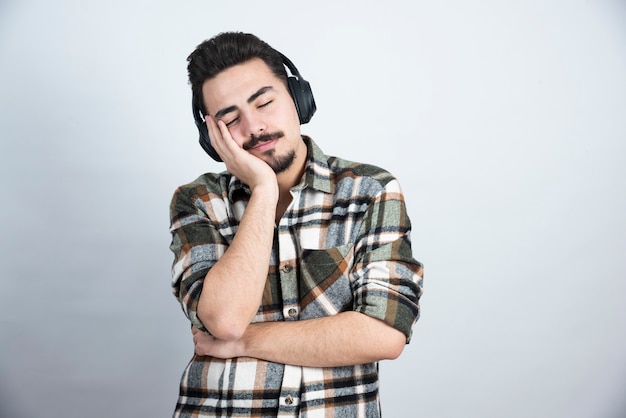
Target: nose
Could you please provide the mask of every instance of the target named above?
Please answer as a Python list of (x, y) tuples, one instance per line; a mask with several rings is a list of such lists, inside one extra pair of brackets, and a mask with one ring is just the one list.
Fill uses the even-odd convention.
[(263, 118), (259, 113), (254, 111), (249, 111), (245, 116), (245, 133), (247, 137), (257, 136), (265, 132), (267, 127)]

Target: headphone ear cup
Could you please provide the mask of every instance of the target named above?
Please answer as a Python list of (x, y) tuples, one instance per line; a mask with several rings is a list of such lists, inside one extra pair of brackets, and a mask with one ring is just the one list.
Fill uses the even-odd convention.
[(295, 78), (297, 77), (290, 76), (287, 80), (290, 93), (294, 101), (299, 118), (300, 124), (305, 124), (309, 122), (316, 110), (316, 105), (310, 85), (306, 80)]
[(211, 144), (210, 138), (208, 132), (205, 120), (202, 118), (201, 111), (195, 104), (195, 99), (192, 99), (192, 109), (195, 123), (199, 132), (199, 142), (204, 151), (213, 159), (218, 162), (223, 162), (219, 155), (216, 151)]

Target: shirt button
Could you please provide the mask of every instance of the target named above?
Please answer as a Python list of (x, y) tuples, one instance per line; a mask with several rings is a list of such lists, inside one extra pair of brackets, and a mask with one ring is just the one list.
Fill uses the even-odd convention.
[(288, 273), (291, 272), (292, 268), (293, 267), (289, 264), (285, 264), (282, 268), (282, 270), (284, 273)]
[(290, 308), (288, 311), (289, 318), (290, 317), (295, 317), (297, 314), (297, 309), (295, 308)]
[(292, 405), (293, 403), (293, 397), (291, 395), (287, 395), (285, 399), (286, 406), (287, 405)]

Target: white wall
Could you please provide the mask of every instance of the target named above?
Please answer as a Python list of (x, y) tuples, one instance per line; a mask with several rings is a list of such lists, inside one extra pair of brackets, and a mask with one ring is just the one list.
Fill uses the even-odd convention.
[(186, 79), (186, 57), (199, 42), (223, 30), (252, 31), (290, 57), (313, 86), (319, 112), (302, 131), (313, 136), (327, 153), (382, 165), (400, 177), (414, 225), (414, 251), (426, 267), (423, 314), (401, 359), (381, 364), (383, 409), (386, 417), (555, 417), (616, 418), (626, 415), (625, 265), (626, 245), (626, 4), (621, 0), (433, 1), (322, 1), (301, 3), (272, 0), (261, 2), (155, 1), (5, 0), (0, 3), (0, 167), (3, 231), (0, 236), (0, 417), (170, 417), (175, 402), (180, 375), (193, 350), (186, 322), (169, 288), (170, 268), (168, 204), (174, 188), (206, 171), (223, 169), (201, 152), (190, 112), (190, 94)]

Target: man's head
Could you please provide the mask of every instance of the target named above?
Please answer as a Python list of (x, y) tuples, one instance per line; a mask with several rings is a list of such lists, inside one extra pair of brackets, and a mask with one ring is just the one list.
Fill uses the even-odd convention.
[(202, 87), (206, 81), (213, 78), (223, 71), (237, 65), (256, 58), (261, 59), (269, 68), (272, 73), (287, 83), (287, 76), (282, 55), (265, 42), (253, 35), (239, 32), (225, 32), (201, 43), (188, 57), (188, 74), (195, 105), (206, 114), (208, 113), (203, 100)]
[[(200, 133), (200, 143), (205, 151), (218, 162), (222, 160), (210, 140), (204, 118), (207, 114), (216, 121), (222, 121), (237, 144), (250, 153), (266, 161), (278, 173), (289, 169), (296, 160), (301, 163), (306, 155), (300, 133), (300, 124), (308, 122), (315, 111), (315, 104), (309, 84), (301, 78), (297, 69), (287, 58), (253, 35), (241, 33), (223, 33), (200, 44), (188, 58), (189, 81), (192, 87), (195, 121)], [(293, 74), (288, 77), (285, 67)]]
[[(250, 151), (255, 143), (270, 135), (286, 136), (291, 140), (295, 137), (300, 138), (299, 124), (307, 123), (315, 112), (316, 107), (309, 83), (301, 77), (297, 69), (290, 60), (254, 35), (238, 32), (226, 32), (218, 35), (200, 44), (188, 57), (188, 73), (193, 95), (193, 115), (200, 134), (200, 145), (214, 160), (221, 161), (221, 158), (211, 143), (204, 117), (210, 115), (217, 120), (227, 115), (222, 111), (227, 108), (232, 110), (228, 115), (228, 124), (236, 116), (241, 123), (229, 130), (238, 143)], [(259, 100), (247, 101), (241, 100), (259, 96), (255, 86), (267, 92), (260, 99), (263, 103), (272, 102), (271, 106), (254, 116), (252, 110), (261, 110)], [(257, 126), (255, 130), (251, 130), (251, 117), (257, 118), (256, 122), (261, 121), (265, 122), (267, 126)], [(292, 122), (291, 115), (295, 109), (296, 115), (295, 127)], [(277, 155), (273, 150), (268, 150), (264, 156)], [(266, 161), (280, 170), (275, 158), (273, 162)], [(244, 88), (241, 84), (245, 78), (250, 86)], [(268, 112), (277, 108), (280, 107), (280, 112)], [(287, 75), (286, 67), (290, 70), (291, 75)], [(287, 93), (288, 100), (280, 100), (286, 98), (283, 93)], [(266, 129), (274, 129), (271, 133)]]

